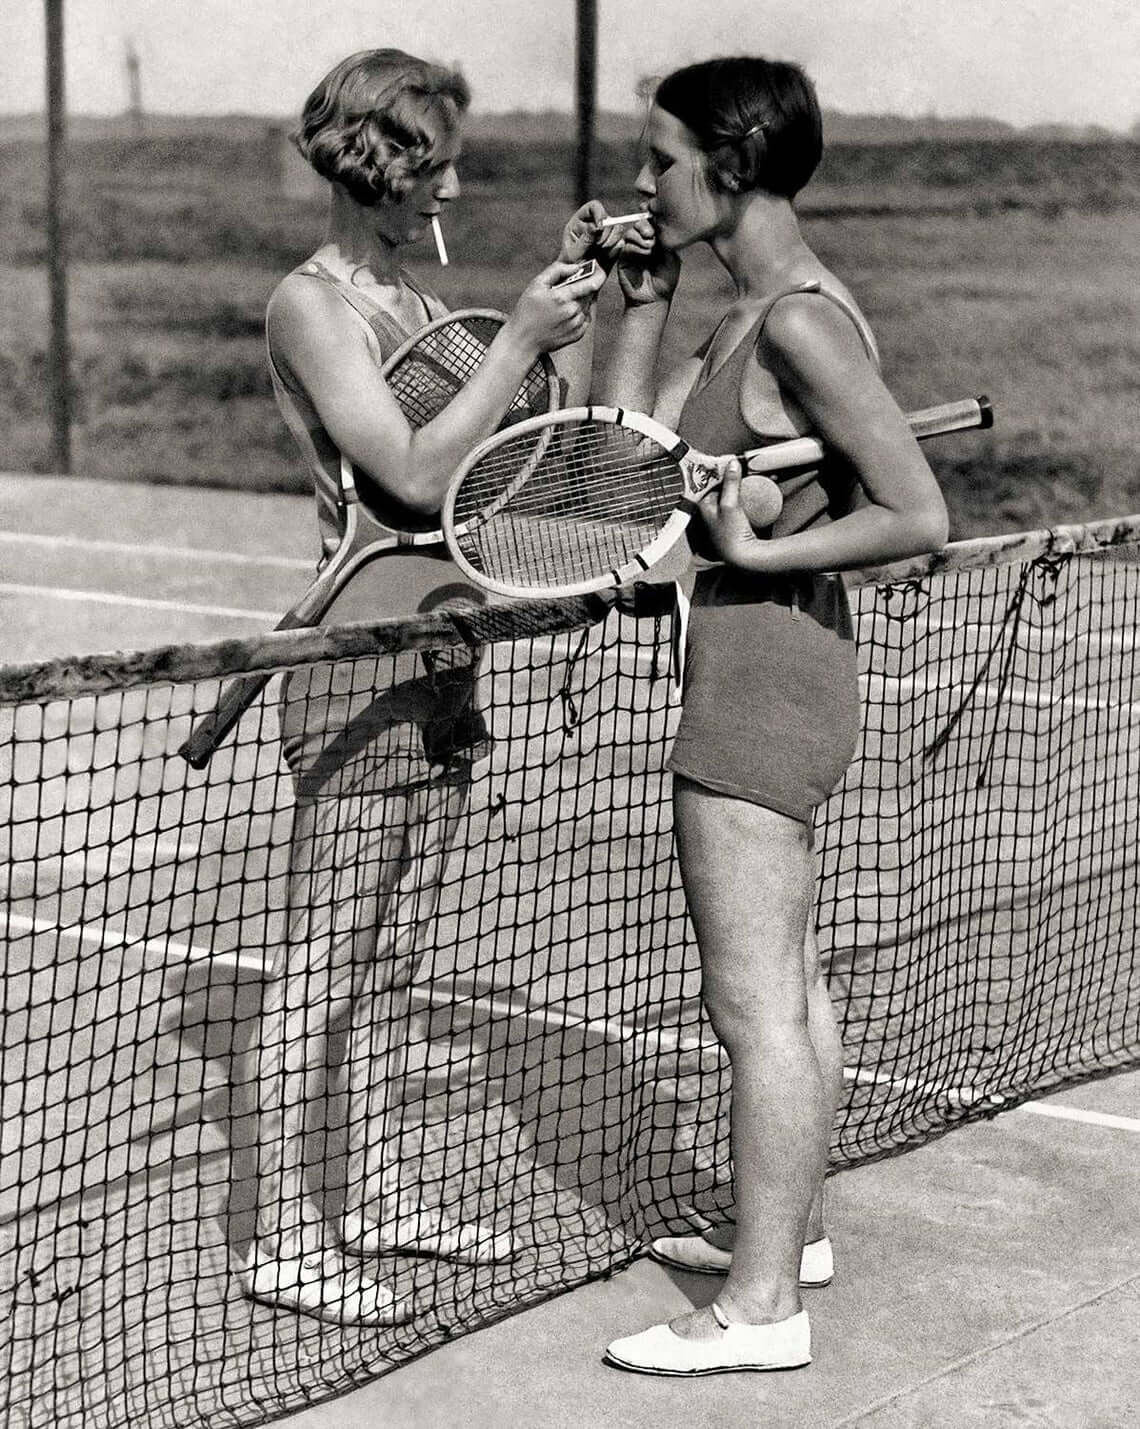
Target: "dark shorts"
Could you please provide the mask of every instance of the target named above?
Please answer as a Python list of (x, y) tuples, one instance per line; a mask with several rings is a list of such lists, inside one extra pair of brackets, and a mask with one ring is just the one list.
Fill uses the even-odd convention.
[(763, 578), (722, 566), (698, 572), (688, 628), (683, 705), (669, 766), (674, 773), (714, 790), (758, 804), (807, 824), (842, 778), (855, 752), (861, 720), (855, 644), (845, 590), (839, 577)]

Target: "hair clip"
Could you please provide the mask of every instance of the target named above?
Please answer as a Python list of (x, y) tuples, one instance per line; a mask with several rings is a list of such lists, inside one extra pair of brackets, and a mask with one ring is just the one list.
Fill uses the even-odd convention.
[(769, 127), (767, 121), (759, 121), (743, 134), (739, 136), (734, 142), (741, 143)]

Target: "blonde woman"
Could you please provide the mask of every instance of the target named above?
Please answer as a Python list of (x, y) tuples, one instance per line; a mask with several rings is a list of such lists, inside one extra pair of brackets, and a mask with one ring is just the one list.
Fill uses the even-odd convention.
[[(259, 1147), (256, 1239), (237, 1268), (242, 1288), (252, 1298), (340, 1323), (393, 1323), (408, 1314), (376, 1272), (375, 1257), (392, 1252), (484, 1263), (510, 1256), (511, 1241), (492, 1226), (463, 1220), (438, 1189), (424, 1206), (417, 1186), (401, 1183), (395, 1098), (405, 1068), (410, 987), (419, 965), (416, 931), (436, 906), (447, 853), (466, 799), (471, 767), (488, 740), (475, 698), (474, 658), (445, 660), (407, 653), (383, 668), (379, 661), (293, 673), (281, 701), (283, 745), (297, 795), (289, 874), (288, 930), (266, 984), (258, 1055)], [(435, 419), (416, 431), (409, 426), (380, 372), (384, 361), (407, 336), (447, 308), (402, 266), (405, 254), (459, 195), (457, 163), (468, 89), (460, 74), (394, 49), (355, 53), (338, 64), (308, 97), (297, 138), (299, 151), (330, 184), (328, 229), (320, 247), (278, 285), (267, 307), (268, 354), (278, 405), (311, 471), (325, 558), (337, 546), (337, 480), (342, 457), (351, 463), (362, 500), (396, 528), (435, 527), (448, 478), (467, 449), (495, 430), (538, 354), (563, 349), (561, 372), (572, 394), (589, 371), (593, 295), (602, 277), (565, 285), (590, 237), (591, 206), (566, 225), (561, 256), (526, 287), (472, 380)], [(327, 623), (414, 613), (470, 598), (442, 544), (397, 552), (364, 568), (326, 616)], [(331, 1225), (317, 1123), (327, 1092), (347, 1084), (348, 1172), (343, 1214)], [(346, 1069), (330, 1062), (340, 1033), (347, 1041)]]

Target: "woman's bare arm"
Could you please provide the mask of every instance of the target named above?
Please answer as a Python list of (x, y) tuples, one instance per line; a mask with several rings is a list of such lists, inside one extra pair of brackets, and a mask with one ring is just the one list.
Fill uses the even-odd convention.
[(538, 353), (576, 341), (586, 326), (581, 299), (600, 279), (559, 289), (554, 285), (570, 271), (570, 264), (553, 264), (529, 284), (508, 321), (494, 339), (476, 373), (434, 420), (417, 430), (409, 425), (381, 374), (374, 338), (344, 301), (324, 285), (285, 280), (274, 296), (268, 312), (268, 337), (274, 357), (305, 390), (337, 448), (407, 509), (425, 515), (439, 510), (452, 472), (469, 449), (494, 431)]

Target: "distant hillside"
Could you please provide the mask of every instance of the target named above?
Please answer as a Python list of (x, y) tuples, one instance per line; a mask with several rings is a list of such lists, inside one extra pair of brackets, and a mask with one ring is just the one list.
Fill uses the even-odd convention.
[[(108, 139), (127, 139), (139, 136), (156, 139), (175, 138), (186, 136), (219, 135), (242, 140), (261, 133), (274, 124), (288, 124), (286, 119), (276, 120), (271, 116), (237, 115), (193, 115), (149, 114), (145, 116), (141, 130), (127, 115), (102, 116), (70, 114), (67, 123), (69, 137), (81, 141)], [(24, 115), (0, 115), (0, 143), (35, 141), (44, 137), (44, 117), (39, 114)]]
[[(825, 139), (831, 143), (903, 143), (918, 140), (1050, 140), (1062, 142), (1101, 142), (1128, 137), (1098, 126), (1053, 124), (1019, 127), (984, 115), (953, 118), (930, 116), (911, 118), (893, 115), (853, 114), (830, 110), (824, 111)], [(565, 141), (576, 133), (573, 114), (546, 111), (493, 115), (473, 115), (467, 123), (472, 136), (501, 139), (526, 135), (538, 141)], [(637, 136), (642, 122), (641, 115), (601, 111), (596, 118), (596, 132), (602, 141), (621, 142)]]
[[(885, 115), (852, 115), (827, 110), (824, 115), (825, 137), (830, 143), (894, 143), (922, 139), (1007, 139), (1020, 136), (1021, 131), (1009, 124), (982, 116), (962, 119), (940, 119), (933, 117), (914, 119)], [(472, 116), (468, 126), (473, 137), (498, 139), (513, 138), (525, 134), (537, 141), (564, 141), (574, 136), (574, 118), (570, 113), (548, 112)], [(640, 114), (602, 112), (596, 118), (596, 132), (602, 141), (621, 142), (636, 137), (642, 123)]]
[[(1065, 142), (1103, 142), (1127, 136), (1095, 125), (1044, 124), (1022, 127), (984, 116), (948, 118), (845, 113), (831, 110), (824, 113), (825, 137), (829, 143), (903, 143), (916, 140), (1049, 140)], [(525, 138), (536, 143), (567, 142), (576, 136), (574, 115), (558, 111), (519, 111), (505, 114), (471, 114), (466, 125), (471, 138), (503, 140)], [(148, 114), (144, 119), (141, 133), (149, 138), (218, 134), (242, 139), (272, 126), (287, 128), (294, 122), (290, 116)], [(134, 137), (141, 132), (129, 116), (99, 116), (76, 114), (68, 117), (69, 135), (79, 140)], [(602, 142), (622, 143), (636, 138), (642, 123), (640, 114), (604, 111), (596, 115), (596, 134)], [(41, 139), (44, 127), (42, 114), (0, 116), (0, 143)]]

